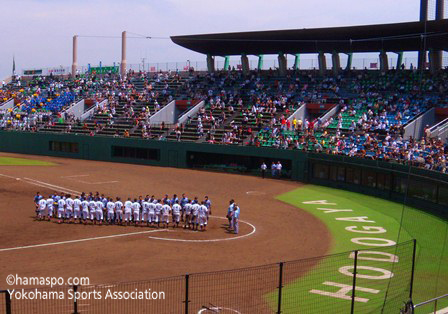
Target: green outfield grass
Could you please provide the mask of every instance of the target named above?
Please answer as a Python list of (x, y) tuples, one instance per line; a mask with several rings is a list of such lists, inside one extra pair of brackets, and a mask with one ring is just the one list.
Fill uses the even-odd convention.
[(54, 163), (50, 162), (35, 160), (22, 158), (8, 157), (0, 157), (0, 166), (10, 165), (31, 166), (50, 166), (55, 165)]
[[(448, 249), (443, 253), (444, 242), (447, 237), (448, 222), (425, 212), (409, 207), (403, 208), (401, 204), (352, 192), (318, 186), (308, 185), (279, 196), (279, 200), (310, 212), (321, 220), (331, 232), (332, 242), (328, 255), (360, 249), (393, 253), (400, 257), (399, 263), (389, 263), (382, 261), (374, 261), (360, 260), (357, 265), (379, 268), (391, 271), (395, 275), (392, 280), (374, 280), (361, 278), (357, 278), (357, 286), (379, 290), (376, 294), (357, 291), (357, 296), (370, 299), (367, 303), (355, 302), (356, 313), (377, 313), (382, 307), (386, 291), (389, 290), (388, 300), (395, 300), (394, 306), (400, 306), (403, 298), (410, 292), (404, 287), (408, 286), (412, 256), (412, 243), (400, 247), (396, 250), (390, 248), (365, 246), (351, 242), (351, 238), (364, 237), (372, 237), (386, 239), (400, 243), (417, 238), (417, 252), (413, 299), (417, 303), (448, 292)], [(283, 291), (283, 313), (327, 313), (334, 311), (349, 312), (351, 301), (313, 293), (309, 290), (317, 290), (335, 292), (341, 288), (322, 284), (329, 281), (341, 284), (351, 285), (352, 277), (341, 274), (337, 269), (353, 264), (353, 259), (349, 259), (349, 253), (344, 253), (322, 259), (311, 271), (286, 285)], [(379, 226), (386, 229), (386, 233), (376, 234), (355, 233), (345, 230), (349, 226), (356, 226), (358, 231), (363, 226)], [(352, 212), (325, 213), (317, 208), (352, 209)], [(374, 222), (363, 222), (338, 220), (334, 218), (361, 217)], [(324, 200), (338, 205), (305, 204), (302, 202)], [(276, 308), (277, 292), (267, 295), (273, 307)], [(363, 270), (357, 273), (374, 276), (379, 274), (370, 270)], [(291, 266), (285, 265), (285, 277), (290, 272), (288, 268), (300, 267), (299, 263)], [(448, 306), (448, 302), (443, 302), (439, 308)], [(399, 225), (403, 214), (401, 232)]]

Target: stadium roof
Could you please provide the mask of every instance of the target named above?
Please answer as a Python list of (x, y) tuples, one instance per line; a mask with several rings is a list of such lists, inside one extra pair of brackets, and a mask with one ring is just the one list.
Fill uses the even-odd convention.
[(327, 28), (283, 30), (210, 34), (178, 36), (172, 36), (171, 40), (178, 45), (200, 53), (218, 56), (247, 54), (252, 55), (285, 53), (289, 54), (304, 53), (317, 53), (321, 51), (329, 53), (335, 51), (343, 53), (358, 52), (393, 51), (418, 51), (424, 49), (448, 50), (448, 19), (434, 21), (422, 22), (414, 22)]

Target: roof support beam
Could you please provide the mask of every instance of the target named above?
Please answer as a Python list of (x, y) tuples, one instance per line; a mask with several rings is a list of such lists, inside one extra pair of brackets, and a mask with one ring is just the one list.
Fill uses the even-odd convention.
[(383, 72), (387, 72), (389, 70), (388, 57), (386, 52), (382, 50), (379, 56), (380, 64), (380, 71)]
[(324, 53), (325, 52), (320, 51), (318, 55), (318, 57), (319, 71), (321, 75), (325, 75), (327, 68), (326, 57)]
[(283, 53), (279, 53), (278, 57), (279, 67), (279, 75), (282, 76), (286, 76), (287, 70), (287, 60), (284, 54)]
[(299, 70), (300, 66), (300, 54), (295, 54), (294, 66), (294, 70)]
[(248, 75), (249, 75), (250, 71), (249, 62), (248, 58), (246, 54), (242, 54), (241, 56), (241, 60), (242, 66), (243, 74)]
[(401, 70), (403, 62), (403, 52), (396, 52), (397, 56), (396, 70)]
[(338, 52), (334, 51), (333, 50), (332, 57), (332, 67), (333, 73), (336, 77), (338, 75), (341, 69), (340, 62), (340, 57)]
[(224, 71), (228, 71), (230, 67), (230, 60), (229, 56), (225, 56), (224, 67)]
[(352, 68), (353, 53), (347, 53), (348, 58), (347, 61), (346, 67), (345, 70), (348, 71)]
[(259, 55), (258, 58), (257, 70), (258, 69), (260, 72), (263, 68), (264, 55), (263, 57), (263, 55)]
[(209, 53), (207, 56), (207, 69), (209, 73), (211, 73), (215, 72), (215, 60), (213, 55), (212, 57)]

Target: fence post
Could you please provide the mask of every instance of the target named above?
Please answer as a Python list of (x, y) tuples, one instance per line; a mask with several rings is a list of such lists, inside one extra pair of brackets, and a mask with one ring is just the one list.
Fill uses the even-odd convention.
[(11, 303), (10, 292), (9, 294), (8, 290), (0, 290), (0, 294), (3, 293), (5, 294), (5, 306), (6, 314), (11, 314)]
[(78, 311), (78, 307), (76, 295), (78, 288), (78, 286), (76, 285), (73, 286), (74, 298), (74, 310), (73, 314), (79, 314)]
[(416, 250), (416, 239), (413, 239), (413, 249), (412, 264), (411, 277), (410, 286), (409, 299), (412, 300), (413, 289), (414, 277), (415, 266)]
[(353, 279), (352, 295), (351, 300), (351, 312), (349, 313), (353, 314), (354, 312), (355, 293), (356, 283), (357, 265), (358, 254), (358, 250), (355, 250), (354, 253), (355, 254), (354, 258), (354, 262)]
[(278, 305), (277, 314), (280, 314), (281, 312), (282, 296), (283, 278), (283, 262), (280, 262), (279, 265), (279, 278), (278, 295)]
[(185, 314), (188, 314), (189, 310), (189, 301), (189, 274), (186, 274), (185, 277), (185, 310)]

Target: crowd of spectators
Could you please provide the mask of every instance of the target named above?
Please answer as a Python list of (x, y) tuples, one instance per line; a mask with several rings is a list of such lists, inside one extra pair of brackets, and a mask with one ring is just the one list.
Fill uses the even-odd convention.
[[(71, 124), (88, 128), (87, 124), (60, 112), (77, 99), (90, 97), (96, 99), (93, 116), (100, 115), (103, 119), (92, 118), (94, 125), (91, 135), (122, 121), (131, 121), (131, 128), (141, 130), (141, 138), (152, 138), (154, 127), (165, 131), (165, 125), (153, 126), (149, 118), (175, 97), (177, 88), (182, 87), (181, 97), (203, 100), (208, 104), (195, 115), (195, 125), (197, 136), (210, 143), (250, 145), (336, 154), (388, 161), (393, 160), (445, 172), (447, 167), (447, 147), (442, 140), (425, 136), (421, 140), (404, 137), (404, 127), (408, 122), (436, 105), (443, 107), (447, 103), (448, 75), (445, 71), (435, 75), (413, 71), (391, 71), (384, 73), (369, 71), (361, 71), (330, 77), (320, 77), (317, 72), (309, 71), (290, 73), (284, 78), (279, 78), (271, 71), (262, 74), (256, 71), (245, 77), (240, 70), (200, 75), (190, 73), (190, 77), (175, 88), (170, 84), (183, 81), (178, 73), (155, 73), (131, 72), (124, 80), (114, 74), (100, 76), (87, 75), (73, 79), (64, 79), (53, 77), (39, 77), (30, 81), (17, 80), (0, 90), (0, 98), (4, 101), (14, 97), (14, 107), (0, 111), (0, 128), (36, 131), (39, 125), (51, 125), (63, 121), (69, 124), (67, 131), (71, 131)], [(323, 119), (314, 117), (302, 120), (290, 117), (295, 110), (306, 103), (330, 103), (339, 105), (337, 112), (331, 117)], [(192, 121), (191, 117), (184, 123), (173, 128), (176, 140), (181, 140), (184, 131)], [(115, 136), (130, 137), (130, 128), (123, 132), (116, 131)], [(101, 99), (109, 99), (105, 105), (99, 105)], [(165, 136), (157, 131), (159, 140)], [(222, 131), (218, 140), (218, 130)]]

